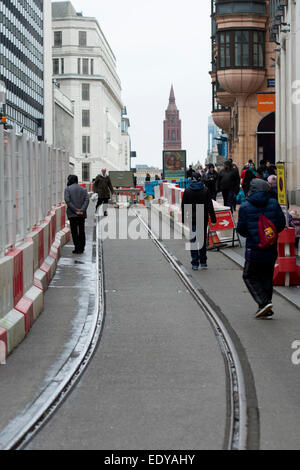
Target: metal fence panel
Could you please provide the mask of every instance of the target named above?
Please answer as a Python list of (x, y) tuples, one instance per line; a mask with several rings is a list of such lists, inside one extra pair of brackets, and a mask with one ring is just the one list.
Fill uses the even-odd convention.
[(0, 257), (4, 256), (7, 250), (14, 247), (25, 240), (27, 234), (36, 226), (40, 225), (44, 219), (53, 207), (63, 202), (67, 175), (69, 170), (69, 156), (67, 152), (55, 149), (43, 142), (33, 141), (25, 135), (17, 135), (15, 130), (5, 131), (0, 125)]

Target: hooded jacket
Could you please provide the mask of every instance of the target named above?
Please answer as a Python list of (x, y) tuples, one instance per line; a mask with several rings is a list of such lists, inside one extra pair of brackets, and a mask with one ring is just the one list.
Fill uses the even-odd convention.
[(262, 183), (268, 184), (261, 180), (253, 180), (251, 183), (248, 199), (241, 207), (239, 213), (239, 219), (237, 227), (237, 232), (242, 236), (246, 238), (246, 257), (247, 261), (259, 262), (263, 263), (274, 262), (277, 256), (277, 247), (276, 245), (267, 249), (259, 249), (259, 237), (258, 224), (260, 215), (262, 214), (270, 220), (275, 226), (278, 232), (279, 233), (283, 231), (286, 225), (285, 217), (281, 208), (277, 201), (271, 198), (270, 193), (262, 185)]
[(185, 223), (184, 217), (185, 215), (185, 206), (188, 205), (192, 206), (192, 224), (196, 226), (196, 206), (202, 204), (204, 205), (204, 221), (207, 226), (209, 214), (210, 215), (212, 223), (216, 223), (216, 218), (214, 208), (211, 197), (207, 188), (203, 184), (200, 180), (196, 181), (193, 181), (187, 189), (185, 190), (182, 201), (182, 223)]

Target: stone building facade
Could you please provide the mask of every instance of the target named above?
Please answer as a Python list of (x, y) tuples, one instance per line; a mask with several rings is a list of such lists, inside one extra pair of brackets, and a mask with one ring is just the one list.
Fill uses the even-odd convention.
[(227, 133), (229, 142), (229, 156), (242, 168), (251, 159), (258, 165), (261, 160), (269, 160), (275, 164), (275, 79), (274, 61), (275, 43), (269, 38), (269, 0), (244, 1), (212, 0), (212, 69), (211, 73), (213, 90), (213, 117), (215, 124)]
[(75, 172), (82, 181), (91, 181), (102, 169), (122, 171), (129, 170), (130, 162), (122, 133), (122, 111), (124, 107), (121, 98), (121, 83), (116, 70), (116, 58), (96, 18), (82, 16), (82, 13), (77, 13), (71, 2), (53, 2), (52, 6), (53, 48), (53, 78), (59, 83), (61, 91), (74, 102), (74, 158)]

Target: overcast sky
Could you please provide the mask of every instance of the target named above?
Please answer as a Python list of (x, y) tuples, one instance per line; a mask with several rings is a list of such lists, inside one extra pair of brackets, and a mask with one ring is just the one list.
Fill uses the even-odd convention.
[(171, 85), (173, 82), (176, 100), (182, 122), (182, 131), (183, 149), (187, 150), (188, 162), (204, 161), (207, 151), (207, 123), (211, 108), (211, 103), (210, 58), (210, 0), (97, 0), (70, 0), (77, 11), (82, 11), (84, 16), (96, 17), (117, 59), (117, 69), (122, 85), (122, 100), (126, 106), (131, 125), (130, 132), (132, 143), (132, 149), (137, 151), (136, 163), (162, 167), (163, 136), (163, 122), (168, 102)]

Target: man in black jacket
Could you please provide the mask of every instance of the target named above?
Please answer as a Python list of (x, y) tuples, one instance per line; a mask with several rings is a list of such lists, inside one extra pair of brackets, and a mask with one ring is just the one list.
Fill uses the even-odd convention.
[[(207, 249), (206, 245), (208, 221), (210, 215), (212, 223), (216, 224), (216, 217), (211, 197), (207, 188), (203, 184), (200, 179), (191, 183), (184, 193), (182, 203), (182, 224), (187, 223), (194, 237), (191, 240), (191, 253), (193, 270), (199, 270), (199, 263), (203, 269), (207, 268)], [(204, 210), (204, 217), (200, 215), (202, 206)], [(203, 246), (199, 249), (200, 241), (204, 240)]]
[(224, 169), (220, 173), (218, 183), (218, 192), (221, 191), (223, 196), (224, 206), (229, 207), (233, 213), (234, 208), (234, 204), (235, 194), (238, 194), (240, 187), (240, 180), (238, 172), (234, 169), (229, 161), (224, 162)]
[(86, 242), (85, 231), (85, 220), (87, 217), (87, 209), (89, 205), (89, 197), (86, 189), (78, 185), (78, 177), (75, 175), (69, 175), (67, 187), (68, 186), (65, 190), (65, 201), (67, 205), (67, 215), (70, 222), (70, 226), (73, 240), (75, 247), (74, 254), (82, 254), (84, 251)]

